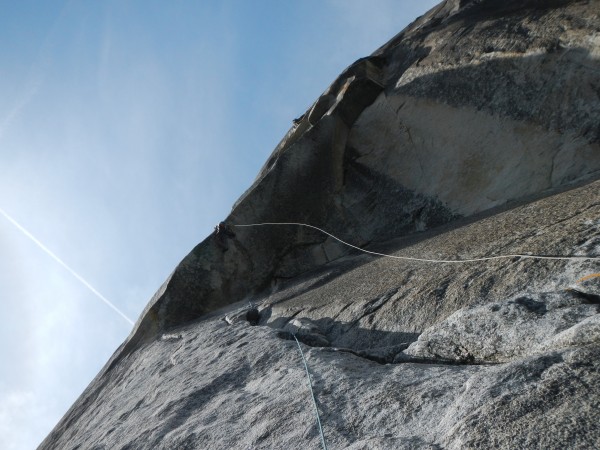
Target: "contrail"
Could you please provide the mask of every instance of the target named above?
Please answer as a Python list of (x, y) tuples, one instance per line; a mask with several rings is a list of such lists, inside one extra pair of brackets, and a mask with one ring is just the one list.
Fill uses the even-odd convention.
[(99, 292), (82, 277), (45, 246), (28, 231), (23, 227), (3, 210), (0, 208), (0, 213), (20, 231), (60, 265), (74, 276), (79, 281), (101, 300), (116, 312), (129, 323), (133, 326), (134, 322), (128, 317), (111, 302)]
[(39, 81), (34, 82), (30, 88), (25, 94), (21, 96), (13, 107), (0, 123), (0, 139), (2, 139), (6, 129), (10, 126), (12, 122), (26, 107), (36, 95), (42, 83), (38, 80)]

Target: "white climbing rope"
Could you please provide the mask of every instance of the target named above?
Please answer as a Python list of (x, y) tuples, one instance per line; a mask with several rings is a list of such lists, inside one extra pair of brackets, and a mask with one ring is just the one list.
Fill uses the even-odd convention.
[[(298, 226), (310, 228), (318, 231), (330, 237), (347, 246), (368, 254), (401, 260), (431, 263), (460, 263), (479, 262), (492, 260), (516, 258), (547, 260), (590, 260), (599, 261), (600, 257), (586, 256), (552, 256), (542, 255), (510, 254), (493, 256), (476, 258), (450, 260), (444, 259), (432, 259), (392, 255), (363, 249), (347, 242), (328, 232), (318, 227), (308, 224), (293, 222), (264, 222), (266, 223), (243, 224), (237, 224), (231, 225), (237, 227), (283, 226)], [(327, 450), (327, 447), (324, 435), (314, 392), (307, 363), (299, 341), (294, 333), (292, 334), (300, 352), (305, 369), (312, 398), (323, 449)], [(252, 302), (248, 303), (252, 306)]]
[(324, 450), (327, 450), (327, 447), (320, 419), (319, 413), (315, 396), (312, 384), (308, 367), (305, 357), (300, 344), (295, 334), (292, 334), (296, 342), (302, 358), (304, 365), (308, 381), (308, 383), (312, 398), (314, 407), (322, 445)]
[(444, 259), (431, 259), (414, 257), (391, 255), (367, 250), (349, 243), (318, 227), (309, 224), (290, 222), (264, 222), (266, 223), (244, 224), (238, 224), (232, 226), (239, 227), (280, 226), (300, 226), (314, 229), (329, 236), (334, 239), (347, 246), (368, 254), (402, 260), (430, 263), (460, 263), (479, 262), (492, 260), (518, 258), (527, 259), (552, 260), (591, 260), (600, 261), (600, 257), (588, 256), (557, 256), (539, 255), (517, 254), (510, 254), (493, 256), (476, 258), (448, 260)]

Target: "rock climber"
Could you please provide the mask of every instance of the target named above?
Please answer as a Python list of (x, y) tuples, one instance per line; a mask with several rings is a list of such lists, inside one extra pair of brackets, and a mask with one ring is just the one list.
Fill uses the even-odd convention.
[(306, 113), (294, 119), (293, 120), (293, 125), (297, 127), (304, 118)]
[(224, 222), (220, 222), (219, 224), (214, 227), (214, 235), (217, 243), (225, 252), (228, 248), (228, 244), (227, 242), (228, 238), (235, 238), (235, 234), (228, 225)]

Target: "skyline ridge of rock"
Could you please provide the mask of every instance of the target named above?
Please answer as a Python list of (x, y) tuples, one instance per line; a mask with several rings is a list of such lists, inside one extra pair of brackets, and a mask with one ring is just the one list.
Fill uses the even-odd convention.
[[(331, 448), (563, 448), (586, 448), (600, 442), (598, 426), (600, 399), (600, 285), (597, 278), (576, 281), (599, 270), (593, 261), (498, 260), (483, 264), (429, 266), (357, 254), (330, 237), (304, 227), (231, 228), (239, 223), (298, 222), (317, 226), (357, 246), (405, 256), (447, 259), (521, 253), (600, 256), (600, 47), (600, 1), (557, 0), (553, 1), (445, 0), (378, 49), (349, 66), (293, 125), (244, 194), (238, 199), (220, 231), (198, 244), (182, 261), (149, 302), (129, 337), (39, 448), (307, 448), (318, 440), (305, 399), (305, 384), (290, 337), (292, 332), (305, 344)], [(258, 315), (247, 323), (247, 303), (258, 306)]]

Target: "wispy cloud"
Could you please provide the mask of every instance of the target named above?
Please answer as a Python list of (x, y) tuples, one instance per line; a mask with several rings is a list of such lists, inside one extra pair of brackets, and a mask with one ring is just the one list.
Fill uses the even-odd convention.
[(25, 87), (17, 98), (13, 105), (0, 121), (0, 142), (11, 125), (33, 100), (43, 84), (44, 78), (44, 74), (50, 63), (50, 56), (53, 39), (58, 29), (60, 22), (64, 16), (70, 1), (65, 1), (60, 9), (49, 30), (46, 34), (40, 46), (37, 58), (30, 67), (29, 74), (25, 81)]
[(0, 141), (1, 141), (6, 131), (12, 123), (31, 101), (37, 93), (42, 83), (42, 79), (36, 79), (24, 93), (17, 100), (13, 106), (0, 122)]

